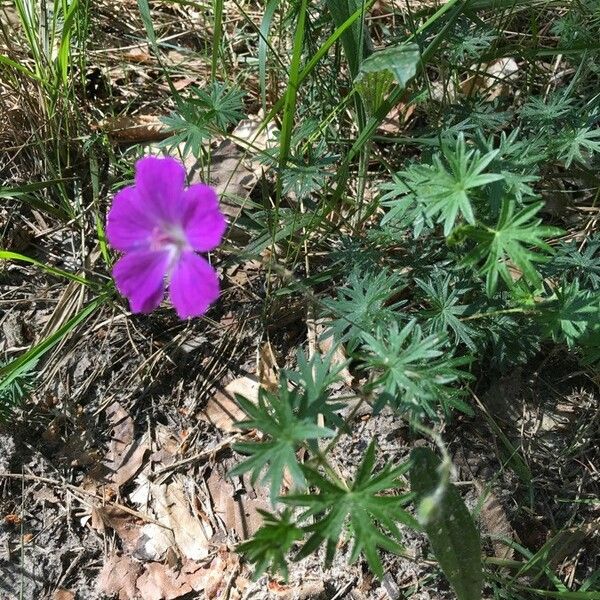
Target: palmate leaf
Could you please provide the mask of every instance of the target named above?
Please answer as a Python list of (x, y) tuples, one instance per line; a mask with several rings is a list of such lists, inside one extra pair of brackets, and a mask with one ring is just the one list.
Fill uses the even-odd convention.
[(280, 499), (287, 505), (306, 509), (300, 516), (300, 520), (315, 518), (315, 522), (303, 528), (309, 537), (295, 559), (299, 560), (309, 555), (324, 543), (326, 544), (326, 563), (330, 565), (346, 526), (354, 543), (350, 555), (350, 562), (354, 562), (362, 551), (373, 572), (379, 577), (383, 577), (383, 568), (378, 553), (378, 548), (397, 553), (401, 552), (399, 523), (418, 529), (420, 528), (415, 519), (403, 508), (412, 498), (411, 494), (391, 495), (404, 485), (400, 478), (409, 469), (407, 464), (395, 468), (388, 464), (379, 471), (375, 471), (375, 443), (371, 442), (358, 469), (354, 480), (349, 486), (321, 474), (313, 469), (302, 466), (308, 484), (318, 489), (317, 493), (289, 495)]
[(396, 182), (395, 188), (384, 187), (388, 192), (382, 199), (391, 209), (396, 219), (409, 205), (407, 199), (414, 198), (423, 208), (426, 217), (433, 219), (438, 223), (444, 223), (444, 236), (449, 235), (460, 217), (470, 224), (476, 223), (473, 204), (480, 189), (494, 182), (504, 179), (504, 175), (497, 173), (485, 173), (486, 169), (498, 154), (499, 150), (493, 150), (483, 155), (476, 148), (468, 151), (462, 131), (453, 145), (444, 143), (442, 155), (438, 154), (433, 156), (431, 165), (423, 164), (414, 165), (397, 176), (406, 188), (402, 190)]
[(338, 290), (337, 298), (323, 301), (332, 318), (330, 326), (324, 337), (332, 336), (337, 343), (347, 343), (348, 351), (353, 351), (360, 342), (362, 331), (373, 332), (378, 326), (394, 322), (397, 318), (394, 311), (401, 306), (402, 301), (389, 305), (389, 301), (401, 288), (401, 281), (400, 277), (383, 269), (376, 273), (362, 272), (355, 268), (351, 273), (346, 284)]
[(435, 335), (423, 336), (421, 329), (414, 320), (400, 330), (397, 324), (393, 324), (384, 333), (381, 329), (375, 336), (366, 333), (362, 335), (365, 345), (364, 364), (375, 372), (375, 377), (370, 386), (379, 396), (374, 409), (379, 410), (386, 404), (399, 411), (410, 411), (420, 416), (425, 414), (434, 419), (438, 403), (445, 407), (452, 405), (469, 414), (470, 408), (459, 399), (459, 390), (449, 386), (452, 382), (469, 378), (469, 374), (457, 368), (470, 362), (470, 357), (452, 358), (448, 353), (444, 338)]
[(304, 536), (303, 530), (292, 521), (292, 511), (288, 508), (279, 516), (257, 509), (263, 518), (263, 524), (250, 540), (245, 541), (237, 546), (237, 551), (242, 553), (251, 562), (255, 564), (253, 577), (254, 581), (269, 568), (273, 572), (279, 572), (286, 581), (288, 577), (287, 556), (293, 545)]
[[(544, 238), (562, 234), (561, 229), (541, 225), (541, 219), (534, 217), (542, 205), (537, 203), (524, 208), (515, 214), (515, 201), (511, 199), (504, 199), (497, 224), (494, 228), (481, 225), (463, 227), (458, 237), (466, 236), (476, 241), (476, 246), (465, 258), (464, 263), (477, 266), (480, 274), (486, 276), (486, 293), (491, 297), (497, 289), (499, 275), (510, 289), (514, 284), (508, 268), (510, 262), (520, 269), (525, 280), (536, 287), (542, 283), (541, 275), (533, 264), (537, 262), (545, 262), (553, 249), (544, 241)], [(545, 253), (532, 251), (531, 247), (539, 249)]]
[(160, 147), (172, 147), (180, 144), (184, 144), (183, 155), (190, 153), (194, 156), (198, 157), (206, 140), (210, 138), (215, 132), (224, 132), (229, 127), (243, 118), (243, 92), (235, 87), (230, 88), (219, 82), (213, 82), (202, 88), (191, 88), (191, 95), (178, 105), (178, 110), (161, 119), (171, 136), (160, 143)]
[(462, 341), (470, 350), (474, 351), (476, 347), (473, 337), (475, 332), (471, 327), (460, 319), (468, 309), (468, 305), (460, 304), (460, 291), (449, 275), (442, 279), (442, 273), (435, 272), (433, 277), (426, 281), (416, 278), (415, 282), (425, 295), (424, 299), (428, 306), (420, 312), (425, 321), (425, 330), (432, 334), (452, 335), (455, 342)]
[[(415, 43), (405, 43), (388, 47), (372, 54), (361, 63), (360, 68), (361, 74), (369, 74), (387, 72), (393, 75), (400, 87), (405, 87), (411, 79), (415, 76), (420, 58), (420, 51), (419, 46)], [(361, 76), (359, 75), (356, 81), (361, 81)]]
[(580, 288), (579, 280), (577, 279), (570, 283), (564, 282), (555, 291), (552, 299), (540, 305), (541, 313), (540, 318), (547, 331), (556, 342), (564, 342), (570, 347), (574, 346), (587, 332), (600, 323), (600, 297), (597, 293)]
[(308, 361), (305, 353), (301, 350), (297, 351), (297, 368), (293, 371), (284, 370), (285, 375), (288, 379), (302, 388), (303, 392), (301, 401), (300, 412), (316, 419), (318, 415), (322, 415), (326, 426), (344, 427), (345, 423), (338, 413), (345, 405), (329, 399), (329, 387), (341, 379), (341, 373), (348, 365), (350, 361), (334, 362), (332, 358), (335, 352), (335, 346), (331, 352), (325, 355), (316, 352)]
[(272, 502), (279, 495), (284, 473), (287, 469), (296, 485), (303, 487), (305, 483), (304, 476), (297, 459), (296, 452), (304, 441), (332, 437), (335, 433), (330, 429), (316, 425), (316, 413), (312, 418), (301, 412), (302, 397), (298, 390), (289, 390), (286, 379), (282, 377), (277, 394), (260, 389), (257, 405), (240, 396), (235, 396), (238, 402), (249, 418), (237, 424), (241, 428), (247, 430), (255, 429), (264, 434), (264, 440), (260, 442), (246, 442), (235, 444), (234, 449), (250, 457), (231, 470), (229, 475), (234, 477), (250, 471), (253, 484), (264, 474), (261, 481), (269, 481)]
[(548, 266), (547, 270), (550, 275), (560, 275), (570, 280), (574, 278), (579, 279), (580, 283), (591, 286), (595, 290), (600, 289), (600, 235), (596, 235), (586, 241), (585, 247), (581, 250), (579, 248), (580, 244), (575, 242), (565, 243), (560, 244), (554, 257)]
[(600, 152), (600, 129), (588, 127), (581, 127), (577, 129), (563, 131), (559, 136), (558, 145), (558, 150), (559, 158), (565, 161), (565, 165), (567, 168), (575, 161), (586, 165), (590, 155)]
[(472, 199), (469, 190), (474, 190), (503, 179), (503, 175), (496, 173), (483, 173), (498, 153), (498, 149), (491, 151), (482, 156), (474, 149), (467, 151), (463, 134), (459, 134), (454, 148), (446, 146), (444, 150), (444, 157), (449, 168), (447, 171), (439, 156), (434, 156), (433, 160), (437, 171), (437, 175), (434, 183), (438, 190), (428, 198), (427, 214), (431, 216), (438, 215), (438, 222), (444, 222), (444, 235), (448, 236), (453, 228), (459, 214), (470, 224), (474, 223), (475, 219), (471, 203)]

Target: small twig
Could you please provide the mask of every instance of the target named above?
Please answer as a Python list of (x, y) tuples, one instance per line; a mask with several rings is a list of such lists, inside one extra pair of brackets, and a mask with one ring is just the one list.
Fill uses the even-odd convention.
[[(126, 513), (136, 517), (144, 521), (158, 525), (166, 529), (170, 529), (169, 527), (147, 515), (116, 502), (106, 502), (104, 498), (96, 493), (91, 491), (85, 490), (69, 483), (58, 481), (45, 477), (33, 475), (29, 475), (14, 473), (0, 472), (0, 478), (4, 478), (21, 479), (23, 482), (27, 480), (35, 481), (57, 487), (62, 487), (67, 489), (75, 494), (79, 494), (92, 497), (103, 502), (105, 506), (111, 506), (119, 509)], [(84, 502), (83, 498), (79, 498)]]
[(240, 434), (236, 434), (227, 438), (212, 448), (199, 452), (191, 456), (178, 461), (170, 465), (165, 466), (153, 473), (153, 479), (192, 462), (207, 459), (226, 448), (230, 447), (235, 441), (241, 437)]

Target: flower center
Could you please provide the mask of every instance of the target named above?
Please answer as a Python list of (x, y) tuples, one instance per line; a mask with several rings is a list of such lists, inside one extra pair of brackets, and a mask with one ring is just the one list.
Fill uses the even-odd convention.
[(168, 251), (172, 254), (174, 258), (178, 257), (180, 253), (190, 248), (184, 232), (181, 227), (170, 225), (164, 225), (160, 227), (155, 227), (152, 233), (150, 241), (150, 246), (151, 250), (160, 251)]

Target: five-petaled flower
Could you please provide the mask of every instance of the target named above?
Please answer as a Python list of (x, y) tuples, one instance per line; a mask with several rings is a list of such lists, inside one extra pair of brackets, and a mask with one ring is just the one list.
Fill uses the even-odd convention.
[(198, 252), (207, 252), (219, 245), (226, 228), (226, 222), (218, 207), (218, 199), (214, 189), (204, 184), (195, 184), (185, 188), (185, 170), (179, 162), (172, 158), (145, 157), (136, 162), (135, 185), (123, 189), (117, 193), (107, 217), (107, 237), (111, 246), (124, 254), (113, 267), (113, 274), (117, 288), (129, 300), (132, 313), (148, 313), (160, 305), (165, 293), (165, 280), (168, 281), (170, 297), (180, 319), (203, 315), (219, 295), (219, 283), (215, 270)]

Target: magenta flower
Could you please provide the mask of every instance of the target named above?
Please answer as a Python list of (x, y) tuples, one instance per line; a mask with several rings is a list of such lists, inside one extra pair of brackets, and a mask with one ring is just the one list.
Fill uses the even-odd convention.
[(123, 189), (117, 193), (107, 217), (107, 237), (111, 246), (124, 254), (113, 267), (113, 275), (118, 291), (128, 298), (132, 313), (148, 313), (155, 309), (165, 297), (165, 281), (168, 281), (170, 297), (180, 319), (203, 315), (219, 295), (219, 283), (215, 269), (196, 252), (207, 252), (219, 245), (226, 228), (225, 218), (219, 210), (216, 191), (208, 185), (196, 184), (185, 188), (185, 170), (179, 162), (172, 158), (145, 157), (136, 162), (135, 185)]

